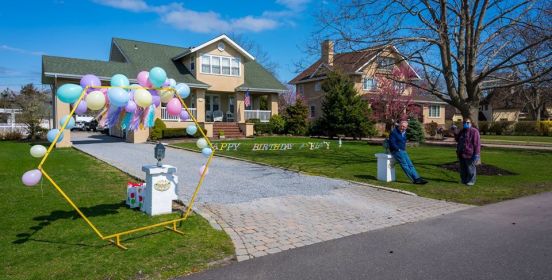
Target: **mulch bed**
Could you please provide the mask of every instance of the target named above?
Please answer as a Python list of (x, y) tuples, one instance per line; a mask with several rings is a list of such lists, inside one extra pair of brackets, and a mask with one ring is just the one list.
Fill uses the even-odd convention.
[[(517, 175), (516, 173), (497, 167), (493, 165), (483, 163), (483, 164), (477, 166), (477, 174), (479, 175), (498, 176), (502, 176)], [(459, 162), (452, 162), (454, 163), (449, 163), (441, 165), (440, 167), (451, 171), (459, 172)]]

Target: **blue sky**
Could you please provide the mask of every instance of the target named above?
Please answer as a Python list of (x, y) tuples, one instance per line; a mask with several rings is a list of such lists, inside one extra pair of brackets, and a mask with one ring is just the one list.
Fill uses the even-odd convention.
[(252, 0), (220, 1), (209, 0), (195, 1), (175, 0), (169, 1), (151, 0), (42, 0), (40, 1), (5, 1), (0, 12), (2, 23), (0, 27), (0, 90), (8, 87), (19, 90), (20, 85), (32, 82), (40, 85), (41, 58), (43, 54), (87, 59), (108, 60), (111, 37), (117, 37), (185, 47), (198, 45), (223, 33), (238, 33), (261, 46), (279, 66), (277, 73), (281, 80), (289, 81), (294, 75), (294, 62), (304, 58), (301, 50), (315, 26), (313, 12), (321, 2), (314, 0)]

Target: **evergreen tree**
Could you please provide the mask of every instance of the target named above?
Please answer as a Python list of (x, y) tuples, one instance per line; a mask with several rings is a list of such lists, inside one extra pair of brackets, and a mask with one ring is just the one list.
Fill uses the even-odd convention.
[(376, 134), (373, 125), (370, 119), (371, 111), (366, 101), (362, 100), (360, 96), (354, 87), (354, 83), (344, 75), (338, 72), (330, 72), (321, 87), (325, 93), (322, 103), (322, 115), (320, 119), (320, 123), (321, 129), (325, 131), (331, 138), (339, 134), (343, 134), (348, 136), (359, 137), (363, 137)]
[(424, 132), (422, 124), (417, 120), (413, 118), (412, 118), (408, 120), (407, 139), (410, 141), (421, 143), (425, 142)]
[(286, 112), (284, 116), (285, 121), (285, 125), (287, 133), (294, 135), (306, 135), (308, 126), (307, 125), (308, 109), (301, 99), (299, 97), (293, 105), (286, 107)]

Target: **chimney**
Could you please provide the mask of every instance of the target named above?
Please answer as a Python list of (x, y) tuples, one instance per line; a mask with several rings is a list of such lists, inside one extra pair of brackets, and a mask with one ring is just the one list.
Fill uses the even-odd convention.
[(329, 65), (333, 65), (334, 57), (334, 42), (330, 40), (324, 40), (322, 43), (322, 48), (321, 46), (322, 51), (321, 56), (322, 62), (327, 64)]

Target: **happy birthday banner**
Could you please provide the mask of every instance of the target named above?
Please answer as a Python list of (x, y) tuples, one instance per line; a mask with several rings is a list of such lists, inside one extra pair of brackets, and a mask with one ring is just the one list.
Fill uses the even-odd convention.
[[(330, 142), (322, 141), (324, 142), (317, 142), (295, 143), (275, 143), (271, 144), (265, 143), (256, 143), (251, 147), (251, 151), (278, 151), (301, 150), (318, 150), (323, 149), (330, 150)], [(245, 149), (242, 145), (244, 143), (213, 143), (213, 148), (217, 151), (237, 151), (241, 148), (242, 150)]]

